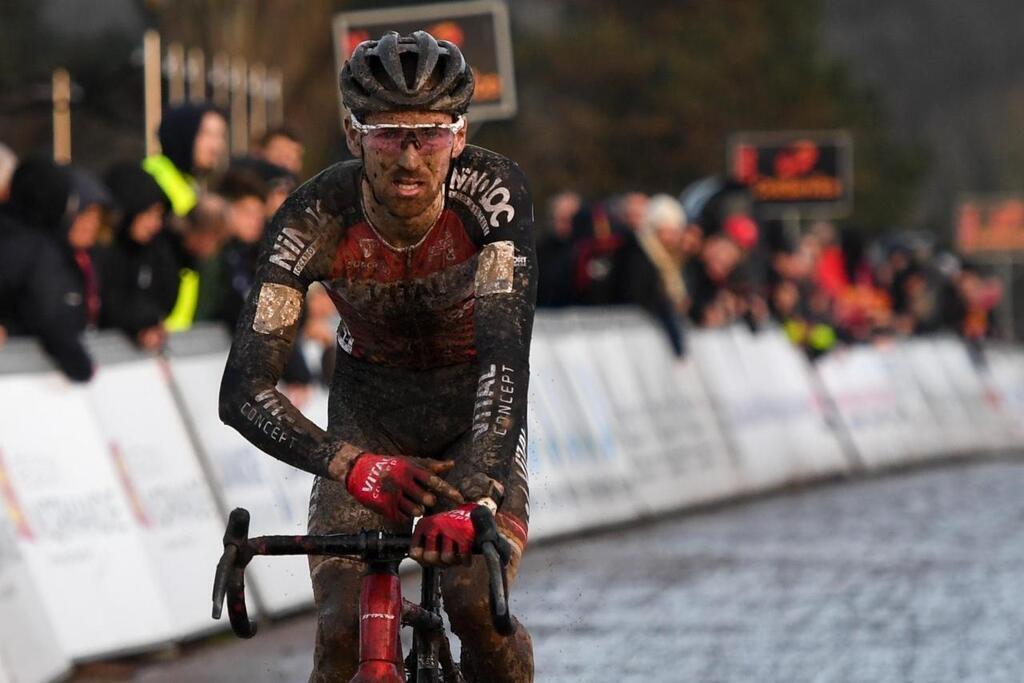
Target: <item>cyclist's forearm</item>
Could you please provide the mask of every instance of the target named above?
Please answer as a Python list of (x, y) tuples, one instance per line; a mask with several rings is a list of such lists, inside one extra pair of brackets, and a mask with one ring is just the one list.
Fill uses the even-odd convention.
[(327, 433), (304, 416), (276, 387), (291, 353), (292, 344), (296, 330), (292, 324), (270, 331), (262, 323), (253, 324), (255, 303), (251, 301), (246, 306), (227, 363), (220, 390), (219, 410), (221, 419), (237, 430), (249, 441), (272, 456), (305, 471), (334, 479), (343, 478), (349, 464), (358, 454), (359, 450), (341, 440), (329, 437)]
[(500, 298), (495, 297), (478, 299), (476, 312), (478, 335), (477, 347), (480, 371), (473, 415), (474, 448), (483, 464), (483, 474), (507, 488), (518, 456), (525, 464), (527, 403), (529, 375), (529, 342), (532, 329), (533, 305), (523, 297), (514, 295)]

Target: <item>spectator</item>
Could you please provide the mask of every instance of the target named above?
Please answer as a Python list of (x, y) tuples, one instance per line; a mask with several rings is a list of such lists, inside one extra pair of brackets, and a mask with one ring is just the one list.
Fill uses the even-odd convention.
[(17, 157), (11, 149), (6, 145), (0, 142), (0, 205), (6, 203), (9, 197), (11, 180), (18, 163)]
[(667, 195), (658, 195), (645, 202), (646, 214), (634, 234), (628, 235), (616, 261), (614, 277), (618, 296), (617, 303), (638, 305), (655, 317), (665, 330), (676, 355), (682, 357), (684, 350), (683, 337), (677, 317), (686, 311), (688, 298), (681, 271), (683, 258), (684, 238), (687, 222), (682, 206), (677, 200)]
[(178, 260), (170, 242), (157, 238), (163, 229), (167, 198), (150, 175), (133, 164), (120, 164), (111, 169), (106, 178), (120, 211), (120, 219), (115, 228), (113, 242), (100, 254), (102, 297), (105, 304), (101, 321), (102, 326), (121, 330), (144, 349), (152, 351), (162, 347), (167, 333), (164, 322), (176, 301), (179, 285)]
[(265, 203), (267, 196), (267, 187), (258, 176), (248, 170), (232, 169), (223, 177), (219, 190), (227, 202), (227, 230), (228, 240), (220, 254), (221, 295), (218, 316), (229, 328), (233, 329), (241, 312), (250, 289), (254, 281), (260, 243), (265, 225)]
[(0, 324), (10, 336), (35, 336), (67, 377), (75, 381), (86, 381), (93, 375), (93, 364), (82, 340), (82, 334), (100, 310), (90, 252), (99, 229), (98, 216), (91, 208), (106, 201), (101, 185), (77, 171), (74, 184), (71, 171), (45, 158), (29, 158), (19, 165), (12, 178), (8, 203), (0, 209)]
[(266, 186), (265, 212), (266, 221), (269, 221), (297, 185), (297, 177), (285, 168), (259, 158), (249, 157), (234, 159), (228, 172), (243, 171), (247, 174), (258, 177)]
[(285, 169), (296, 178), (300, 178), (302, 174), (304, 151), (304, 146), (295, 133), (287, 127), (277, 127), (270, 130), (262, 137), (256, 149), (255, 156), (269, 163)]
[(207, 176), (221, 163), (227, 148), (226, 135), (227, 123), (223, 114), (211, 105), (186, 104), (170, 109), (165, 113), (158, 132), (162, 153), (148, 157), (143, 161), (143, 167), (156, 181), (167, 197), (175, 216), (186, 216), (198, 202), (199, 181)]
[(227, 202), (219, 195), (208, 193), (199, 197), (198, 202), (186, 218), (180, 244), (186, 261), (181, 269), (178, 293), (174, 307), (165, 322), (168, 332), (187, 331), (195, 321), (216, 320), (221, 304), (220, 252), (227, 235)]
[(576, 192), (566, 191), (556, 195), (549, 200), (547, 230), (538, 240), (537, 251), (539, 270), (537, 306), (557, 307), (568, 306), (572, 301), (572, 234), (573, 218), (580, 209), (582, 201)]

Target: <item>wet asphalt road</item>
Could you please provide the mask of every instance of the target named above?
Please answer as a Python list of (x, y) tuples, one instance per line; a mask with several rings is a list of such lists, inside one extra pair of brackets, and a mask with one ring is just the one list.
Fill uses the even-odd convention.
[[(1020, 683), (1024, 672), (1024, 457), (947, 464), (873, 479), (826, 485), (674, 518), (655, 524), (529, 550), (514, 594), (513, 611), (529, 626), (535, 645), (538, 682), (551, 682), (876, 683), (889, 681), (931, 683)], [(221, 639), (168, 663), (147, 665), (130, 679), (150, 683), (190, 681), (305, 681), (311, 656), (312, 616), (302, 615), (268, 627), (248, 643)]]

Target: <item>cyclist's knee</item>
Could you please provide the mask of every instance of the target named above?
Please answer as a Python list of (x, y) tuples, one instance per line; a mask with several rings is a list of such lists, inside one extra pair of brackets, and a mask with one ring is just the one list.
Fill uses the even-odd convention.
[(358, 602), (363, 563), (342, 558), (311, 558), (311, 572), (317, 615), (313, 672), (310, 682), (346, 680), (354, 674), (358, 664)]

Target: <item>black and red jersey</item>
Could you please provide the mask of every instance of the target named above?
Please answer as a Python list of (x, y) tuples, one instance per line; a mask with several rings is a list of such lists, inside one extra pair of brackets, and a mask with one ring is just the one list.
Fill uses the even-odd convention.
[(296, 332), (303, 294), (313, 281), (323, 284), (342, 317), (337, 340), (341, 351), (372, 366), (428, 372), (436, 368), (464, 365), (479, 375), (474, 411), (464, 417), (497, 480), (505, 480), (525, 425), (529, 346), (534, 311), (536, 270), (532, 230), (532, 206), (524, 175), (507, 157), (469, 145), (453, 163), (441, 216), (417, 244), (402, 248), (391, 246), (365, 217), (360, 199), (362, 163), (354, 160), (329, 167), (294, 192), (275, 217), (266, 237), (255, 283), (238, 326), (222, 384), (221, 417), (269, 454), (315, 474), (326, 475), (327, 464), (343, 444), (305, 419), (275, 388)]

